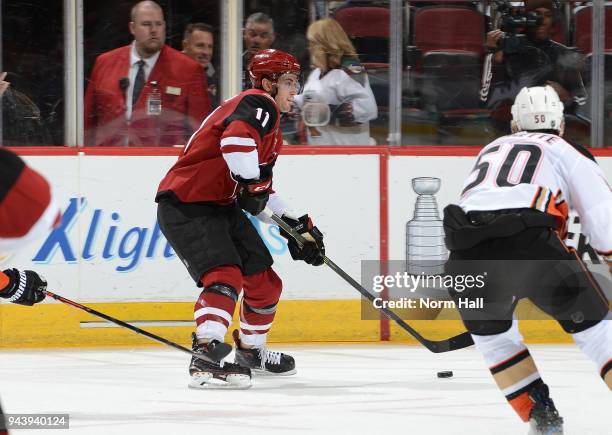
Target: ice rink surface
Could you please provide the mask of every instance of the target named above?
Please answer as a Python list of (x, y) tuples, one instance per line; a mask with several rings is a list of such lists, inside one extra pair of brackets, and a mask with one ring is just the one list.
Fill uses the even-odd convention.
[[(436, 355), (420, 347), (390, 344), (327, 344), (317, 345), (272, 346), (276, 350), (282, 350), (296, 357), (298, 375), (282, 378), (258, 377), (249, 391), (208, 391), (187, 389), (189, 356), (171, 349), (55, 350), (1, 351), (0, 394), (5, 413), (69, 413), (70, 430), (13, 430), (12, 434), (43, 435), (65, 433), (72, 435), (125, 434), (290, 434), (435, 434), (504, 435), (527, 434), (527, 428), (513, 412), (495, 385), (480, 356), (473, 348)], [(529, 346), (545, 381), (550, 385), (555, 402), (566, 422), (566, 435), (611, 434), (612, 395), (599, 377), (593, 364), (573, 346)], [(450, 379), (437, 379), (436, 372), (451, 369), (455, 375)]]

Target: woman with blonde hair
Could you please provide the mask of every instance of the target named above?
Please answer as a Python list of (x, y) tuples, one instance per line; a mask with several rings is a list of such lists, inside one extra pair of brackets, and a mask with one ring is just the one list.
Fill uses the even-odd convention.
[(360, 63), (354, 47), (339, 23), (330, 17), (313, 22), (308, 28), (307, 36), (311, 61), (315, 68), (309, 75), (301, 95), (296, 96), (295, 101), (301, 109), (307, 129), (308, 143), (320, 145), (338, 144), (345, 145), (369, 145), (373, 143), (369, 130), (369, 121), (377, 117), (377, 106), (365, 69)]

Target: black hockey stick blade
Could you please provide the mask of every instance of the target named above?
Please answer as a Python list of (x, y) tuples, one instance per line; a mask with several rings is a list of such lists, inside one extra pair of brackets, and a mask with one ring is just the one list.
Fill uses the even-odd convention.
[(47, 290), (44, 290), (43, 293), (50, 297), (63, 303), (84, 311), (88, 313), (125, 328), (158, 342), (169, 346), (208, 362), (218, 362), (227, 356), (232, 351), (232, 346), (226, 343), (218, 343), (210, 352), (203, 354), (197, 353), (185, 347), (125, 322), (78, 303)]
[[(430, 351), (434, 353), (440, 353), (452, 351), (468, 347), (474, 344), (471, 334), (467, 331), (445, 340), (437, 341), (426, 339), (394, 312), (383, 307), (378, 309), (388, 318), (394, 321), (405, 330)], [(324, 263), (360, 293), (369, 300), (373, 302), (375, 297), (330, 259), (324, 255)], [(299, 245), (303, 245), (305, 241), (304, 237), (297, 232), (277, 215), (272, 212), (268, 207), (262, 212), (275, 222), (285, 231), (293, 237)]]

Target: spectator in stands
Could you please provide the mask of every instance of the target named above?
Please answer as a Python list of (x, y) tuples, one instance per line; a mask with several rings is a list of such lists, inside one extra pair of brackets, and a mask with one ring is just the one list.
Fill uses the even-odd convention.
[(515, 97), (523, 87), (528, 87), (549, 85), (555, 89), (564, 105), (566, 114), (575, 114), (578, 107), (585, 104), (587, 95), (580, 72), (583, 65), (583, 56), (578, 53), (551, 39), (558, 21), (560, 12), (555, 8), (552, 0), (525, 0), (525, 9), (529, 12), (537, 12), (542, 18), (541, 26), (526, 28), (524, 42), (520, 42), (514, 34), (509, 40), (509, 34), (497, 29), (488, 33), (486, 39), (486, 48), (493, 54), (491, 68), (484, 68), (490, 72), (483, 79), (483, 86), (481, 97), (492, 111), (492, 116), (499, 130), (509, 132), (510, 120), (510, 108)]
[(248, 65), (253, 55), (262, 50), (270, 48), (275, 40), (274, 24), (272, 18), (262, 12), (258, 12), (250, 15), (246, 20), (243, 35), (244, 46), (243, 59), (243, 89), (247, 89), (251, 87), (251, 82), (247, 71)]
[(6, 72), (2, 72), (1, 74), (0, 72), (0, 98), (8, 88), (10, 85), (10, 83), (9, 82), (4, 80), (5, 79), (7, 74)]
[(208, 95), (213, 109), (219, 105), (219, 100), (218, 77), (215, 68), (212, 63), (212, 59), (214, 47), (214, 30), (212, 26), (204, 23), (191, 23), (186, 27), (182, 44), (183, 50), (182, 52), (200, 64), (204, 68), (206, 75), (208, 90)]
[(162, 8), (154, 1), (141, 1), (132, 8), (129, 29), (135, 40), (130, 44), (100, 55), (96, 60), (85, 97), (85, 145), (122, 146), (169, 146), (184, 144), (210, 110), (206, 80), (202, 66), (165, 44), (165, 23)]
[(370, 136), (369, 121), (377, 117), (377, 106), (366, 71), (360, 63), (354, 48), (347, 35), (337, 21), (330, 17), (313, 22), (308, 28), (307, 37), (312, 64), (316, 67), (309, 75), (302, 94), (296, 96), (295, 101), (301, 109), (303, 118), (307, 128), (308, 143), (322, 145), (336, 144), (349, 145), (368, 145), (374, 143)]
[(16, 77), (14, 73), (11, 74), (11, 81), (7, 80), (7, 71), (0, 74), (0, 101), (2, 105), (0, 112), (2, 116), (2, 129), (0, 139), (0, 146), (47, 146), (53, 144), (50, 134), (41, 117), (41, 112), (37, 105), (25, 94), (17, 90), (14, 81)]

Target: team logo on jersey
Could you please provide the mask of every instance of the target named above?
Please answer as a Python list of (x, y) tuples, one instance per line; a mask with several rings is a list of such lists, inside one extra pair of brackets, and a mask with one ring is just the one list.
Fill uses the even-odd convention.
[(364, 70), (363, 66), (359, 64), (354, 63), (347, 66), (347, 69), (354, 74), (359, 74), (363, 72), (364, 72)]

